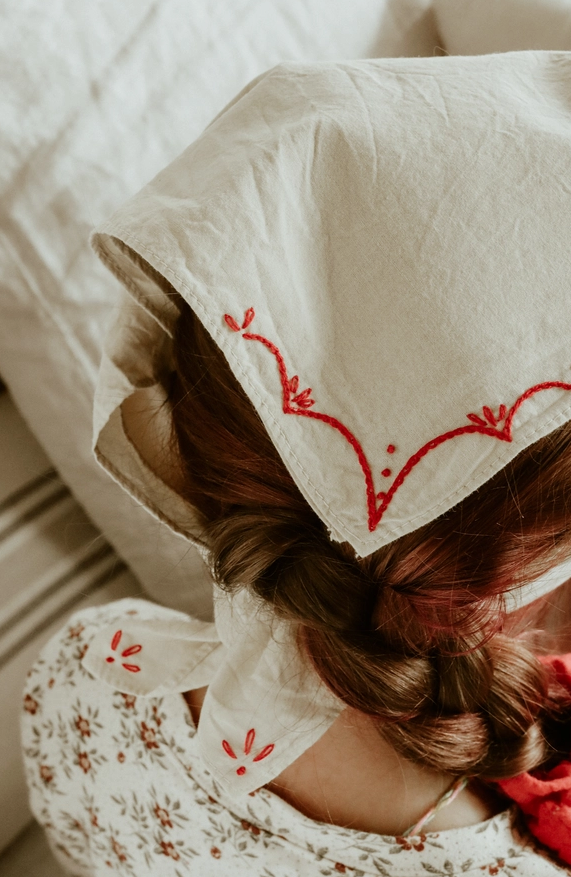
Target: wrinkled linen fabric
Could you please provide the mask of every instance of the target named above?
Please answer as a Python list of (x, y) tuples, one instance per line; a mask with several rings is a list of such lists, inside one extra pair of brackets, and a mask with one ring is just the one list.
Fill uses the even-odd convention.
[[(27, 677), (22, 714), (23, 753), (33, 813), (44, 829), (54, 854), (66, 872), (77, 877), (101, 877), (110, 873), (131, 877), (180, 877), (184, 875), (248, 877), (253, 874), (265, 877), (321, 877), (325, 875), (412, 877), (423, 874), (476, 877), (551, 877), (571, 873), (551, 860), (521, 827), (515, 806), (478, 825), (404, 838), (367, 833), (311, 820), (263, 787), (238, 800), (221, 787), (202, 758), (189, 709), (181, 694), (165, 691), (148, 696), (130, 694), (106, 684), (86, 669), (85, 661), (103, 628), (119, 629), (127, 618), (140, 623), (175, 625), (192, 620), (180, 612), (132, 598), (77, 612), (43, 649)], [(133, 653), (127, 660), (136, 662), (141, 655)]]
[(531, 51), (479, 56), (279, 64), (250, 82), (176, 160), (102, 225), (92, 239), (95, 249), (141, 307), (131, 307), (114, 329), (102, 369), (96, 402), (95, 447), (99, 461), (137, 497), (192, 539), (197, 537), (194, 521), (151, 483), (121, 431), (120, 404), (136, 388), (159, 383), (169, 368), (169, 338), (177, 312), (171, 296), (178, 294), (189, 303), (215, 340), (258, 413), (290, 473), (334, 540), (348, 541), (362, 557), (442, 514), (484, 483), (520, 451), (571, 418), (571, 332), (569, 239), (571, 232), (569, 157), (571, 146), (571, 53)]

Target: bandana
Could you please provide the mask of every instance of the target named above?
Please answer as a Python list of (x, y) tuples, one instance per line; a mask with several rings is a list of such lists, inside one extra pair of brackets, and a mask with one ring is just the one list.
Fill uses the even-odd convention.
[[(571, 330), (569, 241), (571, 237), (571, 53), (531, 51), (495, 55), (280, 64), (250, 82), (186, 150), (92, 235), (94, 250), (126, 287), (108, 336), (95, 402), (95, 454), (106, 470), (157, 517), (205, 552), (194, 511), (137, 452), (121, 416), (129, 404), (154, 412), (151, 435), (157, 448), (169, 432), (162, 380), (172, 368), (171, 336), (178, 311), (171, 298), (179, 294), (192, 308), (222, 352), (307, 502), (325, 523), (332, 540), (348, 542), (361, 558), (443, 514), (487, 481), (523, 449), (571, 419)], [(183, 625), (172, 646), (172, 661), (158, 660), (174, 632), (153, 627), (155, 670), (132, 678), (144, 694), (211, 683), (201, 718), (203, 754), (218, 779), (237, 790), (251, 790), (276, 775), (332, 723), (341, 706), (328, 695), (316, 701), (315, 679), (293, 664), (295, 650), (284, 629), (245, 603), (216, 617), (216, 629)], [(570, 577), (571, 561), (511, 595), (511, 608), (526, 604)], [(114, 650), (139, 646), (139, 628), (124, 628)], [(86, 660), (106, 662), (115, 631)], [(105, 666), (108, 681), (118, 685), (118, 661)], [(234, 624), (241, 633), (230, 643), (227, 630)]]

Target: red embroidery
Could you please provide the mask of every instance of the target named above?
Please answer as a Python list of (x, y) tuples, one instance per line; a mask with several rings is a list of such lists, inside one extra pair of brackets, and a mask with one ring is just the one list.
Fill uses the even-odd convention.
[(382, 476), (387, 477), (389, 477), (391, 474), (391, 469), (387, 468), (386, 468), (381, 472)]
[(237, 757), (229, 743), (225, 740), (222, 740), (222, 745), (225, 751), (231, 758), (236, 759), (237, 759)]
[(275, 747), (274, 744), (269, 744), (262, 749), (261, 752), (256, 755), (253, 760), (254, 762), (258, 762), (262, 760), (271, 754)]
[[(279, 348), (263, 336), (245, 332), (242, 337), (246, 340), (259, 341), (276, 357), (282, 388), (282, 409), (284, 413), (309, 417), (327, 423), (342, 434), (355, 451), (365, 479), (366, 495), (368, 514), (368, 528), (372, 532), (376, 529), (394, 496), (412, 470), (427, 453), (447, 441), (463, 434), (478, 433), (508, 442), (512, 442), (512, 422), (517, 411), (526, 399), (538, 392), (554, 388), (571, 390), (571, 384), (558, 381), (544, 382), (531, 387), (518, 397), (508, 412), (504, 404), (500, 405), (497, 417), (487, 405), (483, 409), (484, 418), (472, 413), (466, 416), (472, 423), (451, 430), (432, 439), (411, 456), (399, 472), (388, 491), (376, 493), (371, 468), (360, 443), (347, 427), (334, 417), (307, 409), (315, 403), (308, 397), (313, 390), (309, 389), (292, 398), (298, 387), (299, 379), (297, 375), (290, 380)], [(223, 318), (233, 331), (241, 331), (238, 322), (226, 313)], [(253, 308), (248, 308), (242, 327), (248, 326), (255, 316)], [(389, 445), (386, 452), (394, 454), (395, 446)]]
[[(255, 729), (250, 729), (246, 735), (244, 745), (244, 755), (250, 755), (256, 734)], [(258, 754), (254, 756), (253, 761), (255, 763), (260, 761), (267, 757), (275, 748), (275, 744), (268, 744)], [(236, 759), (238, 758), (229, 742), (222, 739), (222, 747), (229, 757)], [(242, 765), (236, 771), (237, 775), (242, 776), (246, 773), (246, 767)]]
[[(140, 652), (142, 650), (142, 646), (138, 644), (126, 648), (121, 654), (121, 657), (129, 657)], [(116, 651), (122, 636), (122, 630), (118, 630), (114, 635), (111, 642), (111, 649)], [(142, 669), (138, 665), (123, 663), (122, 666), (130, 672), (138, 672)], [(105, 659), (109, 664), (115, 661), (114, 657), (109, 656)]]

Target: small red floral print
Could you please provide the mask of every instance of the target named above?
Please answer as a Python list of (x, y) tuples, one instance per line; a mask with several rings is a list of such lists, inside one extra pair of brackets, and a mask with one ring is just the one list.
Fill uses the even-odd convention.
[(162, 721), (158, 714), (158, 709), (156, 705), (152, 705), (153, 718), (159, 728), (162, 722)]
[(158, 749), (159, 745), (156, 740), (156, 733), (154, 729), (147, 726), (145, 722), (141, 722), (141, 738), (145, 744), (149, 749)]
[(40, 776), (42, 780), (46, 785), (50, 783), (53, 779), (53, 773), (51, 768), (43, 764), (39, 766), (39, 770)]
[(83, 624), (80, 623), (68, 629), (69, 637), (72, 638), (78, 638), (81, 634), (85, 628)]
[(88, 812), (90, 817), (90, 822), (93, 827), (98, 827), (98, 818), (96, 814), (92, 808), (88, 808)]
[(121, 750), (117, 755), (117, 760), (121, 763), (123, 763), (125, 760), (125, 755)]
[(156, 817), (159, 821), (163, 827), (168, 827), (172, 829), (173, 825), (169, 817), (169, 813), (165, 808), (161, 808), (157, 803), (154, 808), (154, 813)]
[(426, 839), (426, 834), (421, 834), (412, 838), (396, 837), (396, 842), (403, 847), (404, 850), (410, 850), (414, 849), (415, 851), (420, 852), (424, 850), (424, 846)]
[(136, 703), (136, 696), (131, 694), (121, 693), (124, 700), (124, 704), (126, 708), (134, 708)]
[(176, 861), (180, 859), (180, 855), (177, 851), (172, 843), (165, 841), (161, 841), (160, 844), (163, 854), (167, 856), (172, 858)]
[(260, 836), (261, 831), (258, 827), (250, 823), (246, 820), (241, 820), (241, 824), (243, 829), (251, 832), (255, 836)]
[(79, 752), (78, 755), (78, 759), (77, 763), (81, 768), (86, 775), (91, 768), (91, 763), (88, 754), (85, 752)]
[(78, 656), (80, 661), (81, 661), (87, 652), (89, 648), (89, 644), (85, 643), (81, 648)]
[(75, 721), (75, 725), (78, 731), (82, 737), (90, 737), (91, 735), (89, 721), (80, 715), (79, 714)]
[[(125, 649), (121, 653), (121, 657), (129, 657), (142, 651), (142, 645), (138, 644), (134, 644)], [(122, 636), (122, 630), (117, 630), (113, 636), (111, 643), (111, 650), (116, 651), (121, 640)], [(122, 663), (122, 667), (128, 671), (135, 673), (140, 671), (141, 667), (138, 665), (130, 663)], [(115, 657), (111, 656), (107, 656), (106, 662), (111, 663), (115, 662)]]
[(219, 848), (215, 847), (212, 847), (210, 851), (211, 855), (215, 858), (218, 859), (220, 858), (222, 854)]
[(39, 705), (37, 701), (30, 695), (26, 694), (24, 701), (24, 709), (28, 712), (32, 714), (32, 715), (36, 713)]
[[(495, 865), (491, 864), (487, 866), (488, 873), (491, 877), (495, 877), (500, 873), (500, 869), (504, 867), (505, 862), (504, 859), (497, 859)], [(482, 866), (482, 870), (486, 870), (486, 865)]]
[(118, 843), (118, 841), (114, 838), (112, 838), (111, 841), (112, 848), (119, 861), (123, 862), (126, 861), (127, 857), (125, 853), (125, 847)]
[(337, 872), (342, 873), (346, 873), (346, 867), (343, 863), (336, 862), (334, 867)]
[(50, 678), (48, 682), (48, 688), (52, 689), (55, 683), (55, 679), (54, 678)]

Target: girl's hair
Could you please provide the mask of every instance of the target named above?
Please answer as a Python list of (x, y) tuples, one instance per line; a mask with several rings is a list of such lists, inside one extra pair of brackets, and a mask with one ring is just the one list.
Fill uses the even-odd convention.
[(284, 617), (297, 623), (298, 643), (326, 685), (344, 702), (377, 720), (380, 733), (405, 757), (439, 771), (500, 780), (548, 763), (563, 751), (571, 717), (571, 698), (549, 670), (538, 660), (525, 633), (509, 631), (502, 593), (553, 566), (571, 551), (571, 424), (566, 424), (522, 452), (476, 492), (437, 519), (358, 560), (349, 544), (331, 542), (323, 523), (306, 502), (283, 463), (254, 408), (232, 374), (222, 354), (190, 308), (182, 302), (174, 339), (175, 371), (169, 391), (173, 420), (173, 448), (179, 456), (182, 495), (201, 512), (216, 580), (226, 590), (248, 587)]

